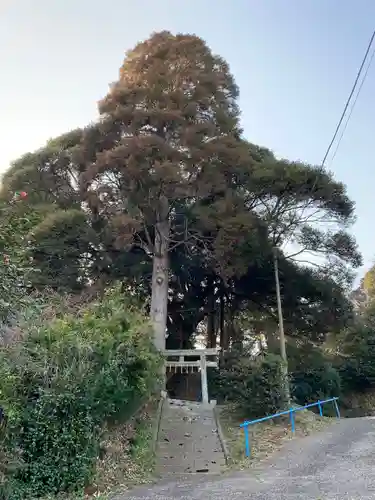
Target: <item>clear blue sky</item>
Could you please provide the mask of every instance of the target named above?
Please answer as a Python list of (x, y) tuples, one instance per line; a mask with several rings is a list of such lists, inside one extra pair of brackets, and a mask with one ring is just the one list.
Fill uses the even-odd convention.
[[(47, 139), (75, 127), (85, 125), (96, 117), (96, 103), (107, 91), (108, 83), (116, 79), (125, 51), (154, 31), (163, 30), (194, 33), (204, 38), (214, 51), (227, 58), (241, 91), (240, 103), (243, 113), (243, 124), (246, 136), (251, 141), (271, 148), (277, 155), (313, 163), (320, 163), (330, 140), (375, 24), (375, 0), (243, 0), (192, 0), (188, 2), (167, 0), (0, 0), (0, 171), (5, 170), (11, 161), (23, 153), (41, 147)], [(375, 174), (372, 165), (372, 149), (375, 139), (375, 66), (374, 62), (339, 151), (333, 163), (327, 165), (348, 187), (350, 196), (356, 201), (358, 221), (354, 229), (367, 266), (371, 264), (375, 251), (372, 233)]]

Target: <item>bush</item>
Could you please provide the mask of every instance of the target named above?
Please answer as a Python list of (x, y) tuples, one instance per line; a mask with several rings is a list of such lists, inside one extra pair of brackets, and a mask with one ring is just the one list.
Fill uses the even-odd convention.
[(339, 396), (341, 391), (341, 384), (339, 372), (333, 367), (331, 362), (325, 357), (323, 351), (310, 345), (304, 345), (289, 353), (289, 368), (291, 384), (291, 393), (293, 398), (298, 404), (303, 405), (320, 400), (326, 399)]
[(375, 366), (374, 362), (375, 354), (375, 327), (373, 323), (358, 324), (357, 327), (352, 330), (347, 331), (342, 344), (342, 356), (338, 365), (342, 380), (344, 391), (357, 391), (362, 392), (368, 389), (375, 387)]
[(128, 417), (137, 402), (150, 393), (155, 386), (159, 369), (159, 356), (154, 352), (147, 322), (138, 310), (124, 303), (124, 298), (116, 292), (112, 292), (100, 303), (91, 304), (79, 315), (67, 315), (48, 324), (42, 324), (30, 329), (27, 336), (19, 342), (0, 350), (0, 394), (3, 407), (8, 417), (6, 441), (8, 448), (20, 450), (22, 465), (11, 480), (22, 490), (21, 498), (36, 497), (61, 491), (79, 490), (89, 484), (93, 477), (103, 428), (108, 421)]
[(282, 360), (277, 356), (269, 354), (265, 356), (259, 356), (253, 359), (243, 354), (233, 353), (229, 353), (220, 368), (212, 372), (209, 377), (211, 393), (213, 393), (220, 402), (227, 401), (236, 403), (247, 419), (260, 417), (277, 412), (283, 407), (283, 377), (281, 367)]

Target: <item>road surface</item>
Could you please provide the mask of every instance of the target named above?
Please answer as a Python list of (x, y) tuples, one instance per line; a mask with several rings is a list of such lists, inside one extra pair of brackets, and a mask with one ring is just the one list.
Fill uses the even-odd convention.
[(250, 499), (255, 500), (278, 499), (299, 500), (318, 500), (375, 499), (375, 418), (368, 418), (343, 419), (314, 435), (299, 439), (293, 439), (286, 444), (281, 451), (255, 468), (248, 471), (224, 474), (220, 476), (208, 475), (193, 475), (170, 482), (165, 482), (137, 489), (115, 498), (114, 500), (240, 500)]

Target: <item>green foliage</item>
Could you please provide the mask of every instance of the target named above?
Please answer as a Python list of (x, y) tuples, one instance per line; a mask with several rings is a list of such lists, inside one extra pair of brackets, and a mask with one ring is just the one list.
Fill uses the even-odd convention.
[[(347, 195), (345, 186), (322, 168), (293, 161), (277, 159), (271, 151), (245, 141), (239, 126), (238, 89), (225, 61), (211, 51), (205, 42), (196, 36), (163, 31), (140, 43), (126, 55), (119, 77), (99, 105), (100, 120), (83, 129), (74, 130), (52, 140), (39, 150), (19, 158), (3, 176), (4, 192), (8, 195), (19, 189), (26, 189), (30, 205), (47, 204), (55, 208), (36, 229), (32, 241), (32, 255), (38, 272), (33, 275), (33, 286), (76, 291), (89, 282), (99, 282), (102, 287), (114, 280), (124, 279), (134, 293), (147, 298), (153, 291), (161, 300), (161, 288), (152, 287), (153, 255), (159, 254), (159, 244), (171, 266), (164, 276), (164, 285), (170, 277), (168, 318), (173, 318), (169, 343), (178, 345), (182, 331), (185, 345), (204, 314), (206, 298), (205, 284), (208, 275), (217, 283), (218, 294), (235, 314), (243, 304), (273, 319), (275, 307), (274, 279), (270, 249), (292, 239), (308, 251), (318, 255), (327, 271), (323, 277), (293, 262), (287, 265), (285, 256), (280, 255), (280, 277), (286, 326), (293, 334), (323, 338), (327, 329), (346, 319), (347, 311), (341, 285), (348, 282), (351, 268), (359, 265), (361, 260), (355, 241), (346, 231), (353, 220), (354, 204)], [(167, 286), (163, 286), (163, 298), (166, 302)], [(164, 335), (164, 314), (160, 332)], [(198, 311), (196, 319), (189, 311)]]
[[(209, 378), (212, 391), (220, 401), (231, 401), (237, 403), (246, 418), (263, 416), (274, 413), (284, 407), (283, 399), (281, 363), (281, 359), (274, 355), (258, 356), (253, 359), (249, 356), (233, 352), (226, 356), (225, 362), (219, 370), (211, 372)], [(289, 349), (289, 359), (290, 381), (293, 399), (301, 405), (321, 399), (340, 396), (340, 374), (325, 357), (320, 349), (314, 349), (309, 346), (303, 346), (293, 350)]]
[(327, 399), (331, 397), (339, 397), (341, 390), (341, 382), (339, 373), (326, 358), (321, 349), (303, 345), (291, 353), (289, 349), (289, 367), (291, 380), (292, 396), (297, 403), (302, 405), (320, 400)]
[(134, 408), (134, 404), (151, 392), (158, 378), (159, 357), (154, 352), (150, 338), (148, 325), (140, 313), (116, 292), (112, 292), (100, 303), (94, 303), (77, 315), (67, 315), (48, 324), (40, 324), (30, 329), (25, 339), (1, 351), (0, 376), (0, 391), (2, 404), (8, 417), (7, 436), (8, 446), (21, 450), (22, 466), (12, 479), (24, 489), (24, 498), (30, 498), (30, 492), (37, 496), (64, 491), (79, 490), (89, 484), (94, 474), (102, 430), (105, 423), (115, 419), (125, 419)]
[(372, 300), (374, 298), (375, 292), (375, 265), (373, 265), (365, 274), (363, 279), (362, 284), (363, 289), (368, 297)]
[(92, 261), (93, 246), (95, 239), (89, 226), (84, 211), (76, 209), (56, 210), (49, 214), (35, 227), (30, 235), (30, 252), (33, 258), (34, 267), (38, 270), (32, 277), (34, 286), (39, 287), (48, 286), (55, 289), (64, 290), (79, 290), (85, 286)]
[(358, 321), (357, 324), (347, 330), (341, 343), (339, 369), (345, 390), (356, 390), (360, 392), (364, 391), (375, 386), (375, 323), (372, 311), (368, 316)]
[[(207, 316), (208, 307), (229, 333), (228, 343), (236, 341), (234, 323), (245, 309), (251, 320), (275, 330), (275, 288), (272, 249), (290, 240), (326, 261), (319, 272), (290, 260), (280, 250), (279, 261), (281, 291), (285, 325), (291, 338), (307, 338), (322, 344), (327, 334), (339, 330), (352, 319), (352, 308), (344, 293), (353, 269), (362, 263), (355, 240), (346, 231), (353, 220), (354, 204), (347, 196), (346, 188), (322, 168), (277, 158), (270, 151), (244, 141), (239, 125), (238, 89), (224, 59), (213, 54), (205, 42), (196, 36), (157, 32), (128, 53), (116, 82), (99, 105), (100, 120), (86, 128), (74, 130), (48, 142), (44, 148), (19, 158), (4, 175), (0, 224), (0, 251), (7, 256), (0, 264), (0, 321), (7, 324), (27, 302), (30, 288), (77, 292), (92, 282), (102, 291), (109, 283), (121, 279), (129, 295), (142, 297), (146, 303), (152, 292), (159, 300), (153, 304), (168, 302), (159, 332), (163, 343), (168, 314), (169, 346), (188, 346), (199, 323)], [(157, 372), (157, 356), (152, 351), (147, 327), (141, 314), (115, 294), (77, 314), (58, 314), (50, 323), (30, 321), (20, 342), (0, 351), (0, 396), (9, 418), (7, 444), (22, 451), (23, 465), (12, 479), (37, 494), (81, 488), (91, 480), (104, 421), (126, 416), (135, 401), (150, 391)], [(227, 356), (219, 371), (214, 372), (211, 382), (218, 399), (236, 401), (248, 418), (275, 412), (282, 406), (283, 383), (280, 358), (269, 355), (255, 358), (234, 351)], [(301, 350), (291, 371), (294, 397), (302, 403), (339, 393), (339, 374), (321, 354)], [(340, 369), (346, 384), (365, 387), (375, 384), (375, 372), (372, 368), (374, 323), (368, 321), (347, 335)], [(27, 203), (9, 203), (15, 190), (28, 191)], [(155, 285), (155, 269), (163, 269), (163, 288)], [(373, 290), (372, 272), (364, 279), (368, 296)], [(164, 265), (152, 265), (154, 256), (164, 257)], [(150, 312), (155, 320), (158, 306)]]
[(9, 194), (19, 190), (25, 190), (28, 194), (28, 200), (33, 204), (48, 204), (60, 208), (79, 208), (79, 198), (77, 194), (79, 187), (79, 160), (75, 154), (77, 146), (81, 143), (82, 130), (76, 129), (49, 141), (46, 146), (32, 153), (27, 153), (15, 161), (4, 175), (2, 181), (4, 192)]
[(240, 355), (235, 352), (230, 352), (219, 370), (210, 373), (210, 383), (211, 389), (219, 401), (228, 401), (236, 403), (239, 409), (246, 418), (256, 417), (260, 417), (277, 412), (283, 407), (283, 377), (281, 367), (282, 360), (277, 356), (271, 355), (261, 356), (251, 359), (250, 356)]
[(1, 199), (0, 202), (0, 323), (7, 323), (14, 318), (14, 314), (24, 307), (27, 301), (27, 294), (30, 283), (31, 267), (28, 234), (42, 218), (41, 213), (30, 207), (26, 201), (22, 200), (16, 201), (12, 201)]

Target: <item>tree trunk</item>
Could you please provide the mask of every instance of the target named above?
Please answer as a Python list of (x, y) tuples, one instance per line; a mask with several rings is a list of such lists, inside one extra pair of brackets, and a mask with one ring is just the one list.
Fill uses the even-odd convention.
[(227, 325), (225, 323), (225, 302), (223, 297), (221, 297), (220, 302), (220, 344), (222, 356), (224, 353), (229, 347), (229, 334)]
[(216, 348), (216, 320), (215, 301), (215, 297), (213, 289), (209, 297), (208, 304), (209, 302), (209, 307), (207, 319), (207, 344), (208, 348)]
[(161, 200), (161, 208), (158, 221), (155, 226), (155, 243), (153, 259), (152, 286), (151, 308), (150, 313), (154, 335), (154, 344), (157, 349), (163, 351), (166, 345), (166, 334), (167, 318), (169, 265), (168, 260), (169, 232), (168, 207), (168, 202), (165, 198)]
[(221, 294), (220, 299), (220, 337), (221, 335), (222, 337), (225, 326), (225, 307), (224, 298)]

